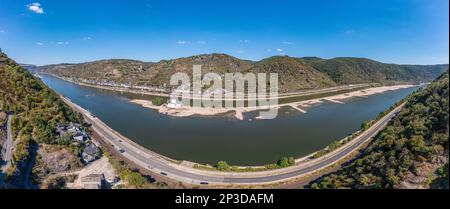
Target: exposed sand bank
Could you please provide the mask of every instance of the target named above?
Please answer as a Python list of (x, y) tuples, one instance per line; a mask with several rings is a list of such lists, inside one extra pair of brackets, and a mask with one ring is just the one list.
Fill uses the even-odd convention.
[[(135, 99), (130, 101), (130, 102), (141, 105), (144, 107), (149, 108), (156, 110), (160, 113), (178, 117), (187, 117), (196, 115), (205, 116), (212, 116), (216, 115), (223, 114), (233, 111), (235, 112), (235, 117), (240, 120), (244, 119), (243, 113), (255, 111), (260, 110), (266, 110), (270, 107), (266, 106), (252, 107), (245, 107), (236, 109), (234, 108), (208, 108), (190, 107), (174, 108), (170, 108), (165, 105), (157, 106), (153, 105), (151, 101)], [(388, 86), (374, 87), (362, 90), (341, 94), (320, 98), (289, 103), (279, 104), (270, 108), (278, 108), (288, 106), (294, 109), (303, 113), (307, 113), (307, 109), (326, 101), (341, 104), (345, 104), (344, 100), (349, 99), (353, 97), (366, 97), (371, 95), (399, 89), (414, 87), (416, 85), (397, 85), (393, 86)], [(262, 119), (257, 117), (256, 119)]]
[(152, 109), (158, 110), (162, 108), (162, 106), (157, 106), (152, 104), (152, 102), (147, 100), (135, 99), (136, 100), (131, 100), (132, 103), (138, 104), (143, 106), (144, 107)]
[(336, 95), (328, 97), (327, 98), (327, 99), (336, 100), (340, 100), (347, 99), (353, 97), (365, 97), (370, 95), (382, 93), (388, 91), (397, 90), (406, 88), (410, 88), (418, 85), (396, 85), (394, 86), (387, 86), (375, 87), (357, 91), (347, 93), (343, 94)]
[(144, 107), (156, 110), (160, 113), (169, 115), (173, 116), (182, 117), (192, 116), (195, 115), (208, 116), (226, 113), (230, 111), (235, 111), (234, 109), (220, 108), (208, 108), (188, 107), (176, 108), (172, 108), (166, 107), (168, 106), (164, 104), (160, 106), (153, 105), (151, 101), (138, 99), (134, 99), (136, 100), (131, 100), (130, 102), (141, 105)]

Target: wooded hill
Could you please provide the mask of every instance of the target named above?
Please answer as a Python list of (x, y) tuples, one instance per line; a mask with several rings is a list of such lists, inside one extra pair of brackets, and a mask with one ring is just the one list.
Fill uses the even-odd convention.
[[(63, 173), (79, 169), (85, 165), (80, 162), (80, 155), (86, 144), (74, 143), (63, 136), (58, 136), (56, 129), (58, 123), (62, 124), (73, 123), (79, 124), (89, 132), (88, 124), (84, 124), (82, 115), (74, 111), (61, 100), (58, 95), (41, 81), (33, 76), (30, 71), (22, 67), (4, 54), (0, 52), (0, 126), (6, 121), (6, 113), (12, 114), (12, 133), (15, 146), (13, 150), (12, 162), (5, 174), (3, 188), (61, 188), (65, 186), (67, 176), (63, 175), (56, 178), (46, 178), (59, 173)], [(167, 188), (166, 184), (159, 182), (150, 182), (148, 178), (133, 170), (121, 161), (114, 159), (111, 155), (107, 155), (112, 166), (116, 173), (124, 183), (120, 188)], [(0, 127), (0, 140), (5, 138), (5, 127)]]
[(45, 144), (59, 146), (63, 149), (71, 150), (76, 159), (82, 147), (74, 145), (62, 144), (55, 132), (56, 123), (63, 123), (74, 122), (82, 124), (82, 116), (76, 113), (63, 103), (58, 96), (41, 81), (33, 77), (31, 73), (6, 56), (4, 53), (0, 53), (0, 98), (3, 112), (12, 114), (12, 137), (16, 145), (13, 151), (12, 162), (11, 166), (6, 172), (5, 187), (10, 188), (25, 188), (24, 184), (33, 178), (31, 168), (36, 164), (37, 149), (40, 144)]
[(448, 181), (449, 137), (449, 76), (448, 71), (427, 87), (417, 91), (405, 99), (406, 104), (396, 117), (377, 135), (361, 156), (338, 171), (322, 178), (311, 184), (311, 188), (445, 188), (449, 188)]
[(82, 78), (92, 80), (105, 80), (128, 84), (139, 85), (159, 86), (169, 83), (170, 76), (177, 72), (184, 72), (192, 76), (192, 65), (197, 64), (202, 65), (202, 73), (213, 72), (221, 74), (232, 72), (239, 72), (243, 73), (250, 72), (279, 73), (280, 92), (329, 87), (346, 84), (373, 83), (391, 84), (405, 82), (430, 82), (448, 69), (448, 65), (405, 65), (387, 64), (364, 58), (344, 58), (324, 59), (312, 57), (299, 58), (284, 56), (275, 56), (255, 62), (236, 58), (225, 54), (204, 54), (195, 56), (168, 60), (164, 60), (154, 63), (131, 60), (118, 59), (97, 61), (77, 64), (67, 64), (40, 66), (38, 70), (66, 77)]

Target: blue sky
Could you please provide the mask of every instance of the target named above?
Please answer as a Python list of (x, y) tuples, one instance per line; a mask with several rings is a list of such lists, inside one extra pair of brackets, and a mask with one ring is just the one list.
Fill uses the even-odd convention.
[(123, 58), (154, 61), (215, 52), (226, 53), (243, 59), (258, 60), (274, 55), (305, 56), (316, 56), (327, 58), (347, 56), (358, 57), (365, 57), (388, 63), (432, 64), (449, 62), (449, 0), (338, 0), (293, 1), (281, 0), (237, 1), (233, 0), (223, 1), (202, 0), (182, 1), (159, 1), (79, 0), (75, 1), (61, 0), (0, 0), (0, 48), (20, 63), (43, 64), (70, 62), (81, 62), (112, 58)]

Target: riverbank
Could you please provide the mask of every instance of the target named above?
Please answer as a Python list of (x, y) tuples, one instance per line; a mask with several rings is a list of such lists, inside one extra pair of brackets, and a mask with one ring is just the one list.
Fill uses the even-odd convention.
[[(346, 101), (344, 105), (324, 101), (319, 107), (309, 108), (304, 108), (308, 113), (304, 114), (288, 107), (280, 109), (278, 117), (272, 120), (248, 120), (240, 121), (229, 118), (234, 116), (234, 112), (225, 116), (198, 116), (178, 118), (162, 114), (157, 111), (128, 102), (132, 99), (140, 98), (151, 101), (158, 102), (151, 98), (143, 97), (84, 87), (58, 79), (52, 76), (43, 76), (43, 80), (54, 89), (90, 111), (98, 118), (123, 135), (144, 147), (171, 158), (204, 164), (214, 165), (220, 161), (225, 161), (231, 165), (244, 166), (259, 166), (275, 162), (285, 155), (300, 158), (323, 148), (332, 142), (343, 138), (358, 129), (363, 121), (368, 121), (418, 87), (389, 92), (364, 98), (357, 98)], [(258, 112), (245, 114), (246, 118), (257, 116)]]
[(283, 182), (304, 176), (314, 172), (317, 172), (335, 164), (352, 153), (366, 142), (380, 130), (395, 114), (401, 107), (401, 105), (393, 110), (376, 122), (363, 133), (342, 146), (323, 156), (309, 160), (301, 160), (297, 159), (295, 165), (288, 167), (265, 171), (247, 172), (224, 172), (204, 170), (198, 169), (193, 166), (186, 166), (191, 164), (183, 163), (177, 164), (165, 157), (143, 148), (133, 142), (110, 128), (103, 123), (97, 118), (92, 117), (89, 112), (62, 96), (63, 101), (73, 108), (76, 109), (86, 117), (87, 121), (91, 123), (94, 131), (98, 133), (107, 143), (111, 143), (116, 149), (124, 151), (118, 153), (134, 162), (142, 168), (171, 178), (179, 181), (191, 184), (201, 184), (201, 182), (207, 182), (214, 185), (256, 185), (271, 184)]
[[(168, 106), (164, 104), (159, 106), (155, 105), (153, 105), (151, 101), (139, 99), (133, 99), (135, 100), (130, 100), (130, 102), (137, 104), (150, 109), (157, 110), (159, 113), (178, 117), (185, 117), (197, 115), (202, 116), (214, 116), (220, 114), (224, 114), (233, 111), (237, 112), (233, 109), (219, 108), (200, 108), (190, 107), (172, 108), (166, 107)], [(244, 118), (242, 117), (236, 116), (237, 118), (242, 120)]]
[(126, 92), (136, 94), (146, 95), (153, 96), (166, 97), (167, 99), (170, 95), (166, 93), (151, 92), (145, 91), (135, 90), (127, 88), (115, 87), (108, 86), (94, 85), (81, 82), (74, 81), (73, 79), (70, 79), (62, 77), (53, 74), (45, 73), (41, 73), (43, 74), (57, 78), (68, 82), (76, 84), (82, 86), (90, 87), (99, 89), (110, 90), (108, 91)]
[[(374, 87), (356, 91), (338, 94), (336, 95), (318, 98), (280, 104), (273, 106), (248, 107), (238, 108), (211, 108), (189, 107), (171, 108), (166, 105), (157, 106), (153, 105), (151, 101), (139, 99), (130, 100), (130, 102), (141, 105), (144, 107), (157, 110), (159, 113), (177, 117), (202, 116), (216, 116), (234, 112), (235, 119), (244, 120), (244, 113), (249, 112), (264, 110), (271, 108), (279, 108), (288, 106), (302, 113), (307, 113), (307, 109), (324, 102), (330, 102), (342, 104), (345, 104), (345, 100), (355, 97), (367, 97), (371, 95), (383, 93), (387, 91), (392, 91), (407, 88), (415, 87), (417, 85), (396, 85), (394, 86), (386, 86)], [(257, 117), (254, 119), (262, 119)]]
[[(355, 90), (355, 91), (360, 89), (372, 87), (380, 84), (376, 83), (362, 83), (364, 84), (345, 85), (316, 89), (308, 89), (285, 93), (279, 94), (278, 97), (279, 100), (312, 95), (317, 95), (325, 93), (331, 93), (336, 92), (336, 93), (347, 90)], [(143, 90), (139, 90), (130, 88), (109, 86), (97, 85), (76, 81), (73, 79), (59, 76), (54, 74), (46, 73), (41, 73), (43, 74), (55, 77), (59, 79), (79, 85), (89, 87), (107, 90), (119, 92), (125, 92), (135, 94), (153, 96), (163, 97), (168, 99), (171, 95), (168, 93), (154, 92)], [(232, 99), (233, 101), (242, 100), (246, 100), (246, 98), (240, 97), (236, 97)], [(230, 100), (224, 98), (220, 100)]]
[[(245, 113), (248, 113), (258, 111), (265, 111), (271, 108), (289, 107), (296, 111), (303, 113), (307, 113), (308, 109), (313, 106), (318, 105), (324, 102), (331, 102), (340, 104), (344, 104), (344, 100), (345, 100), (355, 97), (366, 97), (375, 94), (383, 93), (387, 91), (397, 90), (412, 87), (416, 86), (407, 84), (388, 86), (381, 86), (373, 87), (380, 84), (356, 84), (354, 85), (346, 85), (314, 90), (304, 90), (296, 92), (291, 92), (279, 95), (278, 100), (279, 104), (272, 106), (264, 106), (233, 108), (209, 108), (189, 107), (171, 108), (164, 104), (160, 106), (154, 105), (149, 100), (141, 99), (131, 99), (130, 102), (159, 112), (159, 113), (176, 117), (188, 117), (197, 116), (204, 117), (209, 116), (220, 117), (224, 116), (234, 118), (238, 120), (245, 120)], [(118, 92), (125, 92), (140, 95), (158, 96), (159, 97), (169, 98), (169, 94), (165, 93), (151, 92), (120, 87), (114, 87), (89, 84), (51, 74), (46, 74), (78, 85)], [(248, 119), (262, 119), (260, 116)]]

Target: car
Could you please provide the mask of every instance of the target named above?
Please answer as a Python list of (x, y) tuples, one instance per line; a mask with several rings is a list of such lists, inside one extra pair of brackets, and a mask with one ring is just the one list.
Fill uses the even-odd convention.
[(201, 185), (208, 185), (210, 183), (206, 182), (200, 182)]
[(161, 175), (167, 176), (167, 173), (163, 172), (160, 172)]
[(119, 149), (120, 154), (121, 153), (124, 153), (126, 151), (123, 149)]

